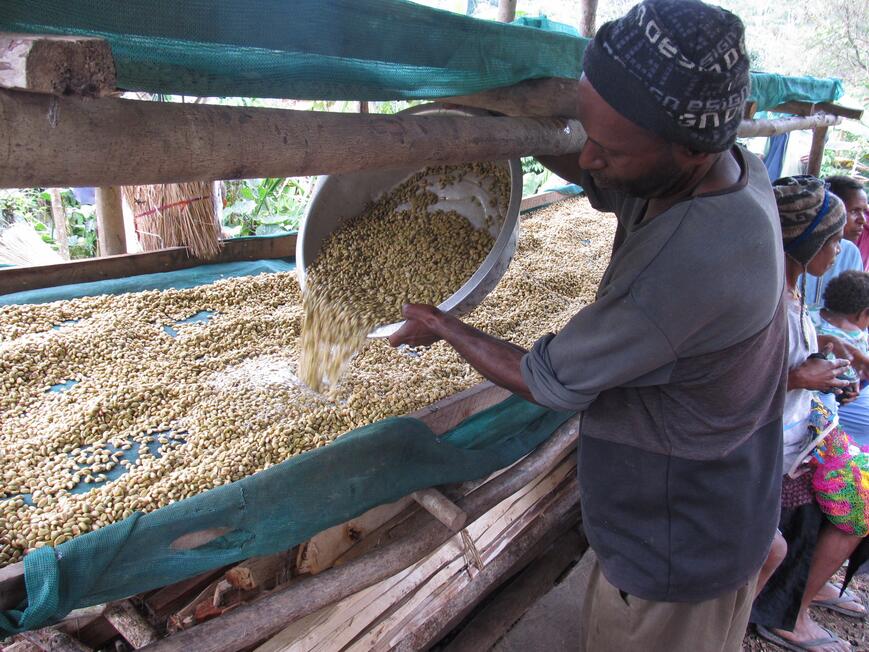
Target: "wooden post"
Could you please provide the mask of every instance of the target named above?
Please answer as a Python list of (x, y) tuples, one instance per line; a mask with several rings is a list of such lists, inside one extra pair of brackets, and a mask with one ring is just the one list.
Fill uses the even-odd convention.
[(813, 130), (813, 134), (811, 147), (807, 169), (807, 174), (815, 176), (819, 176), (822, 163), (828, 127), (824, 126), (820, 126)]
[(58, 252), (64, 260), (69, 260), (70, 256), (68, 240), (68, 233), (67, 220), (60, 189), (56, 188), (50, 188), (49, 191), (51, 198), (51, 210), (54, 223), (54, 238), (58, 246)]
[(517, 0), (499, 0), (498, 5), (498, 9), (497, 20), (501, 22), (509, 23), (515, 20), (515, 16)]
[(594, 36), (596, 29), (596, 12), (598, 4), (598, 0), (582, 0), (581, 5), (580, 30), (580, 34), (585, 37), (590, 38)]
[(362, 114), (369, 114), (369, 103), (366, 101), (359, 101), (359, 113)]
[(806, 117), (795, 117), (770, 120), (742, 120), (737, 132), (738, 136), (743, 137), (771, 136), (792, 131), (823, 128), (825, 133), (828, 126), (838, 125), (843, 121), (841, 117), (824, 114), (818, 114)]
[(106, 94), (115, 90), (116, 81), (114, 61), (109, 43), (101, 39), (90, 37), (0, 33), (0, 86), (56, 95), (76, 95), (93, 97)]
[(97, 187), (95, 196), (96, 202), (97, 233), (99, 242), (99, 252), (101, 256), (122, 254), (126, 253), (126, 240), (124, 228), (121, 189), (117, 186)]
[[(528, 155), (558, 155), (579, 151), (581, 144), (579, 123), (559, 118), (521, 118), (445, 115), (368, 115), (141, 101), (106, 98), (87, 101), (15, 91), (0, 91), (0, 187), (139, 185), (199, 180), (301, 176), (337, 173), (376, 168), (403, 167), (505, 159)], [(47, 119), (51, 108), (55, 121)]]

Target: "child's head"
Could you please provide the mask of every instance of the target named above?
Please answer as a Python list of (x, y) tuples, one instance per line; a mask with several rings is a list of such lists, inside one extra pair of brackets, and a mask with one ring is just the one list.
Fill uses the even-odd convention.
[(824, 307), (829, 311), (849, 316), (851, 321), (861, 329), (865, 329), (869, 324), (869, 273), (850, 270), (842, 273), (830, 280), (824, 292)]
[(847, 219), (844, 235), (846, 239), (856, 242), (863, 231), (865, 223), (869, 217), (869, 202), (867, 202), (867, 194), (862, 184), (856, 179), (845, 176), (838, 175), (825, 178), (830, 191), (842, 200), (845, 207)]
[(772, 184), (779, 212), (785, 254), (816, 277), (824, 274), (833, 264), (838, 254), (846, 220), (844, 207), (840, 199), (827, 190), (823, 182), (812, 176), (805, 175), (778, 179)]

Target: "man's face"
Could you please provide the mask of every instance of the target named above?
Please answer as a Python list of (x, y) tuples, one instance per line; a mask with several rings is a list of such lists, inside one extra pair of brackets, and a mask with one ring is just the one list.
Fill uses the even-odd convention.
[(579, 157), (579, 165), (590, 174), (598, 186), (621, 191), (634, 197), (649, 198), (667, 196), (685, 177), (688, 172), (676, 159), (674, 154), (676, 146), (635, 124), (615, 111), (597, 92), (584, 76), (580, 81), (580, 93), (578, 101), (578, 115), (589, 137)]

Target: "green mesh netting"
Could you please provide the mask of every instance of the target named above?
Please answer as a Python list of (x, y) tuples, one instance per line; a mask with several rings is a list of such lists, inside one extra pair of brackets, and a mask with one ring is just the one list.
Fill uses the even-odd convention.
[[(284, 0), (128, 0), (110, 3), (93, 0), (32, 0), (0, 3), (0, 30), (16, 32), (92, 35), (108, 39), (116, 61), (120, 88), (166, 94), (338, 100), (379, 100), (435, 98), (472, 93), (542, 77), (578, 77), (587, 40), (571, 34), (572, 28), (541, 17), (524, 17), (512, 25), (476, 19), (399, 0), (297, 0), (289, 3)], [(788, 100), (832, 101), (843, 95), (840, 81), (758, 73), (753, 75), (753, 96), (762, 111)]]

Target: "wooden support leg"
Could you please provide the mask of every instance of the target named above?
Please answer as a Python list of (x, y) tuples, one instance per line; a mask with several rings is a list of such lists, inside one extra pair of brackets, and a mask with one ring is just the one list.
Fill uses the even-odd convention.
[(124, 228), (121, 189), (117, 186), (96, 188), (96, 202), (97, 228), (101, 256), (126, 254), (126, 240)]
[(808, 175), (819, 176), (822, 163), (828, 127), (822, 126), (814, 129), (807, 171)]
[(412, 494), (413, 499), (439, 521), (453, 532), (457, 532), (462, 529), (468, 518), (467, 514), (451, 501), (445, 497), (442, 493), (435, 489), (430, 488), (417, 491)]

